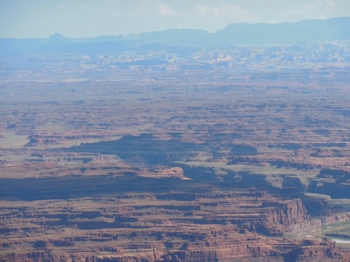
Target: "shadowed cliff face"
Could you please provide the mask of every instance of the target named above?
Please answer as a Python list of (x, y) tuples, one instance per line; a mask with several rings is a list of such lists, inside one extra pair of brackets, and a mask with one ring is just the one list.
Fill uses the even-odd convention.
[(106, 195), (120, 194), (130, 192), (154, 192), (165, 192), (175, 190), (187, 192), (194, 189), (198, 186), (202, 187), (202, 184), (194, 181), (186, 181), (173, 178), (167, 178), (159, 179), (147, 177), (131, 176), (112, 177), (107, 175), (86, 177), (84, 176), (74, 176), (51, 178), (30, 178), (21, 180), (11, 179), (1, 179), (1, 187), (0, 199), (12, 200), (10, 199), (32, 200), (65, 199), (80, 197), (94, 197)]
[(169, 140), (159, 140), (149, 134), (142, 134), (139, 136), (125, 136), (117, 141), (100, 142), (89, 144), (84, 144), (70, 148), (69, 151), (74, 152), (95, 152), (107, 154), (116, 154), (127, 163), (133, 165), (162, 165), (170, 163), (174, 161), (180, 160), (196, 156), (202, 151), (209, 151), (208, 147), (201, 145), (197, 145), (192, 143), (188, 143), (173, 139)]
[[(217, 155), (217, 151), (221, 149), (211, 141), (206, 143), (199, 143), (183, 142), (181, 139), (177, 138), (162, 140), (150, 134), (142, 134), (139, 136), (125, 136), (120, 139), (115, 141), (111, 141), (92, 143), (86, 143), (66, 149), (69, 152), (85, 152), (107, 154), (115, 154), (127, 163), (131, 165), (146, 165), (150, 166), (155, 165), (168, 165), (176, 161), (204, 157), (210, 157), (213, 155)], [(257, 155), (257, 149), (252, 146), (241, 144), (228, 144), (224, 147), (231, 149), (227, 154), (228, 157), (246, 155)]]

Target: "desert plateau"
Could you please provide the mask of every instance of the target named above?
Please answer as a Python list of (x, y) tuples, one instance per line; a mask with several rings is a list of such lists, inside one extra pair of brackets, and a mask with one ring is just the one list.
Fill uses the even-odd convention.
[(88, 262), (165, 262), (236, 261), (240, 262), (350, 261), (350, 44), (349, 17), (293, 23), (286, 29), (265, 24), (268, 34), (262, 38), (258, 25), (231, 25), (213, 34), (198, 30), (169, 30), (125, 37), (69, 38), (57, 33), (44, 39), (0, 39), (0, 261), (47, 262), (55, 261)]

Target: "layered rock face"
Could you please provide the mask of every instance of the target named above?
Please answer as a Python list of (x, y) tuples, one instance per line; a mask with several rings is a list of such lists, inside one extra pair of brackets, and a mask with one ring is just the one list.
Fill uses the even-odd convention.
[(300, 223), (311, 220), (311, 216), (307, 214), (307, 210), (300, 199), (294, 200), (288, 200), (280, 202), (266, 203), (261, 204), (264, 207), (273, 207), (271, 214), (268, 218), (270, 223), (279, 224), (286, 225), (286, 226), (295, 224)]
[[(204, 192), (203, 187), (190, 192), (175, 192), (152, 194), (128, 193), (106, 198), (79, 198), (67, 200), (43, 201), (27, 203), (11, 209), (11, 202), (4, 202), (8, 207), (8, 211), (1, 214), (1, 232), (7, 236), (1, 240), (0, 261), (139, 261), (143, 262), (168, 261), (285, 261), (289, 256), (305, 261), (322, 256), (328, 259), (344, 258), (348, 255), (335, 247), (331, 242), (301, 242), (282, 237), (284, 233), (296, 228), (307, 229), (317, 226), (320, 222), (311, 218), (303, 204), (301, 199), (283, 199), (265, 191), (255, 190), (246, 191), (240, 190), (221, 190), (212, 188), (210, 192)], [(172, 184), (189, 182), (173, 178), (165, 180)], [(138, 177), (126, 176), (137, 181)]]
[[(346, 251), (336, 248), (332, 242), (322, 241), (307, 241), (297, 242), (285, 239), (279, 242), (266, 239), (252, 238), (226, 243), (215, 242), (211, 243), (206, 242), (187, 245), (182, 247), (179, 251), (168, 252), (164, 250), (160, 244), (149, 246), (140, 246), (134, 245), (129, 247), (138, 250), (136, 253), (130, 249), (123, 250), (119, 248), (110, 249), (105, 248), (105, 255), (87, 255), (79, 252), (73, 255), (65, 255), (61, 252), (42, 251), (24, 254), (10, 254), (2, 257), (2, 261), (36, 261), (40, 262), (49, 261), (70, 261), (89, 262), (179, 262), (223, 261), (260, 262), (266, 262), (270, 261), (281, 262), (292, 262), (296, 261), (303, 262), (322, 261), (329, 262), (334, 261), (341, 262), (350, 260), (350, 253)], [(113, 250), (116, 254), (109, 253)]]

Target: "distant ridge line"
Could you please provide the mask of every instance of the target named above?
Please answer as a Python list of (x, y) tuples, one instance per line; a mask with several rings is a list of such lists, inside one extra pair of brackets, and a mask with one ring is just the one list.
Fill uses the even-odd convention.
[(225, 48), (237, 45), (251, 45), (255, 46), (270, 45), (298, 44), (308, 42), (344, 40), (350, 40), (350, 17), (339, 17), (330, 19), (316, 20), (304, 20), (293, 23), (284, 22), (275, 24), (261, 23), (254, 24), (244, 23), (236, 23), (230, 24), (214, 33), (210, 33), (201, 29), (169, 29), (162, 31), (148, 32), (144, 33), (114, 36), (100, 36), (92, 38), (69, 38), (57, 33), (48, 38), (34, 39), (24, 39), (6, 38), (0, 39), (0, 54), (6, 54), (11, 53), (15, 54), (28, 52), (41, 53), (41, 52), (90, 54), (109, 53), (116, 53), (130, 50), (130, 51), (149, 46), (165, 45), (169, 46), (186, 47), (215, 48)]

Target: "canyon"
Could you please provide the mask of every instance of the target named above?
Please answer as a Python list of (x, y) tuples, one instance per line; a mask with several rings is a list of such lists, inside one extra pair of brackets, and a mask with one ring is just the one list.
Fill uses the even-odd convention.
[[(142, 35), (134, 39), (114, 38), (109, 43), (98, 39), (67, 39), (60, 35), (41, 40), (30, 40), (33, 48), (26, 44), (29, 40), (0, 40), (0, 71), (0, 261), (118, 261), (122, 262), (249, 261), (350, 261), (350, 125), (348, 119), (350, 112), (349, 82), (350, 52), (348, 39), (322, 39), (303, 42), (269, 43), (273, 37), (262, 44), (231, 43), (229, 37), (219, 45), (194, 45), (196, 36), (215, 37), (197, 31), (191, 39), (181, 45), (164, 37), (163, 42), (150, 44), (153, 35)], [(229, 25), (221, 34), (238, 28)], [(179, 32), (166, 31), (168, 36)]]

